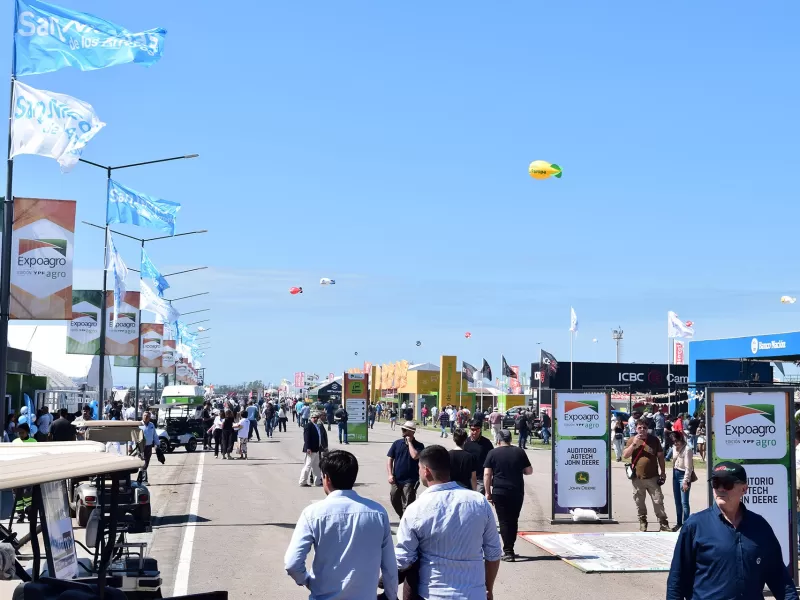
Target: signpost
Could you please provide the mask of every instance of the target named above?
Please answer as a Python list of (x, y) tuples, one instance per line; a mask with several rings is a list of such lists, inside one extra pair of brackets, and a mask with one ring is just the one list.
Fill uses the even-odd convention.
[[(795, 506), (795, 448), (793, 442), (793, 421), (794, 391), (790, 388), (772, 388), (755, 391), (741, 391), (728, 388), (707, 388), (707, 430), (711, 446), (708, 453), (708, 473), (713, 474), (714, 465), (722, 461), (729, 461), (741, 464), (747, 470), (748, 490), (742, 501), (748, 509), (760, 515), (768, 522), (780, 543), (784, 562), (788, 567), (793, 578), (797, 583), (797, 525), (794, 518)], [(713, 503), (713, 489), (708, 485), (709, 504)]]
[(570, 510), (577, 508), (593, 509), (601, 519), (595, 523), (613, 524), (611, 509), (611, 488), (609, 442), (609, 414), (610, 396), (607, 392), (596, 393), (559, 391), (553, 393), (553, 443), (552, 460), (553, 468), (551, 524), (571, 522)]
[(344, 384), (343, 397), (345, 408), (348, 414), (348, 442), (368, 442), (367, 406), (369, 397), (369, 375), (360, 373), (354, 374), (344, 373)]

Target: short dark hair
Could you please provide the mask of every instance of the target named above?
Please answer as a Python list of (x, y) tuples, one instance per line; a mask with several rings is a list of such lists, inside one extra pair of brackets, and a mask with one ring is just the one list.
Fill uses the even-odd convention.
[(432, 445), (423, 449), (419, 454), (419, 463), (433, 472), (438, 481), (447, 482), (450, 480), (450, 459), (449, 452), (443, 446), (437, 445)]
[(329, 478), (334, 488), (338, 490), (351, 490), (355, 483), (358, 472), (358, 462), (355, 456), (350, 452), (339, 450), (333, 450), (323, 456), (320, 462), (320, 468), (323, 474)]
[(69, 412), (67, 408), (61, 408), (59, 411), (60, 418), (61, 417), (65, 418), (68, 416)]
[(482, 423), (484, 422), (480, 419), (474, 418), (469, 421), (469, 425), (472, 429), (472, 427), (482, 428)]
[(30, 428), (28, 424), (26, 423), (21, 423), (17, 425), (17, 430), (23, 430), (29, 433), (30, 433)]
[(678, 431), (673, 431), (670, 435), (674, 442), (686, 443), (686, 441), (685, 437), (682, 432)]
[(468, 437), (466, 432), (463, 428), (459, 428), (454, 431), (453, 436), (453, 440), (458, 447), (462, 447), (466, 441), (467, 437)]

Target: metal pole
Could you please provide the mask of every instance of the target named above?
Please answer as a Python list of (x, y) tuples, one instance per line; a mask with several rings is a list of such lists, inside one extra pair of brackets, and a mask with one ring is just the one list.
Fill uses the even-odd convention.
[(667, 390), (668, 410), (671, 415), (671, 408), (672, 400), (670, 392), (670, 385), (671, 363), (671, 339), (668, 335), (667, 372)]
[(574, 332), (570, 329), (570, 390), (574, 389), (573, 388), (573, 346)]
[[(138, 330), (136, 366), (136, 382), (135, 401), (136, 403), (135, 414), (137, 421), (139, 414), (139, 399), (140, 395), (139, 390), (140, 385), (141, 351), (142, 345), (141, 341), (142, 321), (141, 298), (140, 294), (138, 316)], [(141, 240), (141, 252), (144, 253), (144, 240)], [(140, 254), (140, 265), (142, 261), (142, 254)]]
[[(104, 393), (105, 366), (106, 346), (106, 333), (108, 317), (107, 312), (107, 274), (108, 242), (109, 228), (107, 223), (108, 219), (107, 209), (105, 222), (106, 220), (104, 243), (103, 294), (102, 292), (101, 309), (100, 340), (100, 351), (98, 378), (98, 395), (100, 406), (104, 405), (105, 398)], [(107, 190), (111, 179), (111, 168), (106, 166), (107, 176)]]
[(11, 129), (13, 117), (15, 75), (14, 74), (14, 62), (15, 58), (12, 50), (12, 72), (10, 80), (9, 122), (6, 193), (3, 203), (3, 216), (2, 251), (0, 255), (0, 406), (4, 406), (4, 410), (0, 411), (0, 425), (4, 432), (6, 427), (6, 411), (11, 408), (5, 406), (7, 386), (8, 339), (10, 304), (10, 283), (13, 217), (13, 158), (11, 157), (12, 145)]

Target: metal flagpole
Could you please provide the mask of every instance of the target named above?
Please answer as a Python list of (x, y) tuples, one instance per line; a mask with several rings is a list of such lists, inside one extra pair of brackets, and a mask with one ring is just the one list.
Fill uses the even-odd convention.
[(670, 391), (670, 385), (671, 365), (672, 353), (671, 349), (672, 345), (672, 338), (671, 339), (668, 334), (668, 342), (667, 365), (667, 389), (668, 409), (671, 413), (671, 407), (672, 401)]
[(542, 413), (542, 380), (543, 376), (542, 369), (542, 350), (540, 346), (539, 372), (538, 395), (538, 400), (539, 418), (542, 419), (541, 411)]
[(574, 389), (573, 388), (573, 349), (574, 331), (570, 330), (570, 390)]
[[(135, 393), (136, 405), (136, 416), (138, 419), (138, 415), (140, 377), (142, 342), (141, 338), (142, 322), (141, 293), (140, 291), (138, 317), (138, 342), (136, 366), (136, 389)], [(143, 257), (145, 239), (141, 239), (140, 264), (140, 270)], [(140, 273), (140, 289), (141, 287), (141, 271)]]
[[(108, 222), (108, 197), (106, 203), (105, 233), (104, 242), (103, 288), (101, 306), (100, 343), (99, 353), (100, 351), (98, 382), (98, 396), (101, 407), (103, 406), (105, 400), (104, 395), (105, 362), (106, 350), (106, 333), (108, 317), (107, 312), (107, 279), (108, 257), (108, 236), (110, 236)], [(106, 167), (107, 175), (107, 194), (112, 171), (111, 167)], [(136, 416), (138, 416), (138, 395), (135, 406)]]

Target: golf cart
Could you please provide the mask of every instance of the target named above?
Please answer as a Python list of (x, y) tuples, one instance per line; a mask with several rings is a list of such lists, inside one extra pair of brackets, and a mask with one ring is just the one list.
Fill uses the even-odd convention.
[[(75, 424), (83, 433), (85, 440), (103, 444), (107, 452), (123, 456), (128, 454), (128, 443), (138, 449), (142, 434), (138, 421), (88, 421), (76, 420)], [(143, 532), (149, 530), (151, 517), (150, 493), (145, 485), (131, 480), (130, 476), (121, 476), (119, 485), (118, 512), (120, 516), (130, 515), (136, 525), (133, 529), (139, 529)], [(68, 502), (71, 516), (76, 516), (79, 527), (86, 527), (91, 512), (97, 505), (100, 485), (107, 489), (111, 482), (98, 476), (93, 476), (86, 480), (70, 479), (67, 483)]]
[(184, 446), (187, 452), (194, 452), (197, 448), (198, 442), (202, 442), (204, 431), (202, 419), (196, 417), (197, 409), (202, 404), (170, 403), (150, 406), (150, 411), (157, 411), (156, 431), (162, 451), (172, 453), (177, 447)]

